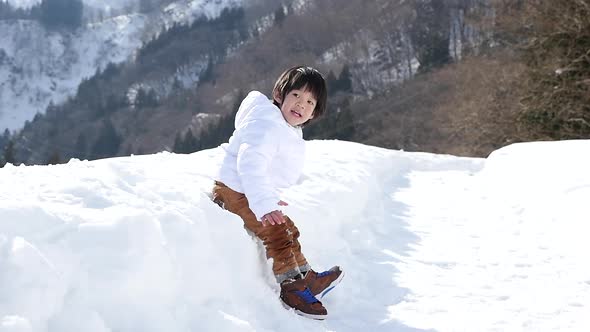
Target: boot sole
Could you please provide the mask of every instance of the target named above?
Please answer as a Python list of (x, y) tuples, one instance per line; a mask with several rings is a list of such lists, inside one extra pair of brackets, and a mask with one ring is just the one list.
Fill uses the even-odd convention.
[(319, 294), (321, 300), (321, 298), (322, 298), (336, 286), (341, 282), (344, 276), (345, 272), (343, 270), (339, 277), (332, 282), (326, 289)]
[(293, 310), (297, 315), (316, 320), (325, 320), (327, 317), (327, 313), (326, 315), (322, 315), (312, 314), (306, 313), (289, 306), (280, 298), (279, 298), (281, 303), (285, 309), (289, 310)]

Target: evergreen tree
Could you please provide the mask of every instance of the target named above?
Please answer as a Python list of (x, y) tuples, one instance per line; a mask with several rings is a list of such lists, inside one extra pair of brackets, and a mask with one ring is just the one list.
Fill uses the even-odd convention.
[(158, 98), (154, 90), (152, 89), (148, 89), (147, 92), (144, 88), (139, 88), (135, 100), (135, 106), (138, 108), (144, 108), (149, 107), (153, 108), (158, 106)]
[(326, 78), (326, 84), (328, 88), (330, 93), (336, 92), (337, 90), (337, 78), (332, 70), (330, 70), (327, 75)]
[(104, 106), (104, 114), (109, 114), (113, 113), (119, 109), (124, 107), (127, 106), (127, 102), (125, 97), (123, 96), (117, 96), (113, 94), (110, 94), (107, 98), (106, 102)]
[(215, 84), (215, 82), (213, 70), (214, 63), (213, 62), (213, 55), (210, 55), (208, 61), (206, 69), (199, 75), (199, 80), (204, 83), (205, 82), (209, 82), (213, 84)]
[(56, 165), (61, 163), (61, 158), (58, 152), (56, 151), (54, 151), (51, 155), (47, 162), (48, 165)]
[(215, 21), (224, 29), (230, 30), (234, 29), (238, 29), (240, 27), (239, 25), (243, 20), (245, 13), (244, 9), (240, 7), (238, 8), (229, 8), (225, 7), (221, 12), (219, 16)]
[(219, 135), (217, 139), (213, 141), (210, 147), (216, 146), (224, 142), (227, 142), (231, 136), (234, 130), (235, 118), (242, 101), (245, 97), (244, 92), (240, 90), (237, 95), (229, 113), (220, 119), (219, 125), (217, 131)]
[(173, 152), (176, 153), (186, 153), (183, 148), (183, 138), (181, 133), (180, 132), (176, 132), (178, 133), (176, 134), (173, 146)]
[(336, 109), (336, 112), (329, 111), (326, 115), (318, 119), (314, 120), (303, 128), (305, 137), (309, 139), (328, 139), (353, 140), (356, 132), (354, 118), (352, 110), (350, 106), (350, 97), (344, 97), (346, 98), (341, 98), (331, 107)]
[(183, 149), (186, 153), (190, 153), (198, 151), (200, 148), (199, 143), (197, 139), (194, 135), (191, 129), (189, 129), (185, 135), (183, 145)]
[(182, 154), (186, 154), (194, 152), (201, 150), (200, 140), (196, 138), (191, 129), (189, 128), (183, 136), (179, 131), (176, 136), (173, 148), (173, 152)]
[(14, 153), (14, 141), (10, 140), (4, 150), (4, 154), (3, 161), (1, 165), (3, 168), (7, 163), (16, 164), (16, 161)]
[(348, 65), (345, 65), (342, 70), (338, 78), (338, 84), (337, 84), (340, 91), (348, 92), (352, 92), (352, 78), (349, 67)]
[(334, 137), (335, 139), (344, 140), (351, 140), (355, 133), (354, 119), (351, 110), (349, 106), (344, 106), (341, 110), (337, 115), (336, 122)]
[(2, 136), (0, 136), (0, 148), (3, 149), (10, 140), (10, 131), (7, 129), (6, 128)]
[(12, 9), (9, 3), (8, 2), (0, 1), (0, 19), (5, 19), (9, 18), (12, 11)]
[(88, 79), (84, 79), (79, 85), (77, 91), (76, 97), (78, 101), (87, 105), (89, 109), (93, 110), (98, 117), (104, 116), (104, 110), (102, 90), (99, 85), (99, 79), (96, 75)]
[(119, 74), (121, 72), (120, 71), (119, 67), (115, 64), (111, 62), (109, 62), (101, 74), (103, 78), (107, 80), (112, 78)]
[(326, 78), (326, 83), (329, 89), (330, 93), (343, 92), (352, 92), (352, 79), (349, 67), (348, 65), (344, 65), (340, 74), (337, 79), (335, 75), (331, 70), (328, 74)]
[(413, 25), (410, 31), (410, 35), (420, 66), (420, 71), (425, 72), (443, 65), (449, 63), (451, 59), (449, 51), (450, 35), (449, 9), (443, 0), (417, 0), (414, 6), (416, 17)]
[(27, 9), (20, 8), (16, 8), (12, 7), (8, 1), (4, 0), (0, 0), (0, 19), (35, 19), (36, 8), (39, 6), (33, 6)]
[(283, 6), (281, 5), (280, 7), (275, 10), (274, 17), (274, 23), (277, 25), (281, 26), (286, 17)]
[(83, 160), (87, 158), (87, 147), (88, 149), (86, 136), (83, 132), (78, 135), (75, 145), (75, 157), (81, 160)]
[(82, 0), (42, 0), (40, 7), (40, 18), (42, 23), (46, 26), (52, 28), (64, 26), (64, 27), (77, 28), (82, 25), (83, 9), (83, 5)]
[(125, 148), (124, 152), (125, 150), (124, 154), (125, 156), (129, 156), (134, 155), (133, 148), (131, 145), (129, 145)]
[(102, 128), (92, 148), (93, 157), (97, 157), (95, 159), (111, 157), (115, 156), (119, 149), (122, 139), (117, 132), (112, 123), (109, 119), (103, 121)]
[(179, 77), (174, 77), (174, 80), (172, 86), (172, 93), (176, 95), (180, 94), (180, 93), (184, 88), (182, 82), (177, 78)]

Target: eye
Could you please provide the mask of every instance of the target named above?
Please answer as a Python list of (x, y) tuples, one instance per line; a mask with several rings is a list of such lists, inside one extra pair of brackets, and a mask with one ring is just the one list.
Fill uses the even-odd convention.
[(311, 106), (315, 105), (315, 102), (313, 100), (308, 100), (308, 104), (313, 105)]
[(297, 97), (300, 95), (296, 92), (291, 93), (293, 94), (293, 96)]

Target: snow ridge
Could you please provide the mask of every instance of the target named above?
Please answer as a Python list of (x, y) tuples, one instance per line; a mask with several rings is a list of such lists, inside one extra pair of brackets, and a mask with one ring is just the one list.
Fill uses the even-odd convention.
[[(300, 228), (303, 251), (314, 268), (321, 271), (339, 263), (347, 274), (344, 281), (322, 301), (329, 311), (328, 321), (318, 322), (298, 316), (280, 306), (277, 287), (258, 244), (246, 234), (238, 217), (219, 208), (209, 198), (213, 175), (222, 156), (217, 148), (188, 155), (165, 153), (90, 161), (73, 160), (62, 166), (11, 166), (0, 169), (0, 331), (96, 332), (101, 331), (302, 331), (414, 331), (583, 330), (590, 322), (587, 314), (590, 304), (590, 273), (585, 256), (588, 250), (586, 217), (590, 211), (585, 202), (590, 193), (588, 141), (518, 144), (497, 151), (485, 159), (395, 151), (338, 141), (308, 141), (308, 159), (302, 179), (281, 198), (291, 204), (284, 209)], [(552, 174), (546, 186), (534, 181), (541, 174)]]

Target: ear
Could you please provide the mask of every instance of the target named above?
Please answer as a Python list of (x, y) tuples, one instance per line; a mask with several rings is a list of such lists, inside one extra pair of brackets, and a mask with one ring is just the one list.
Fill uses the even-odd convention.
[(282, 98), (279, 92), (280, 91), (273, 91), (273, 100), (279, 104), (282, 104)]

